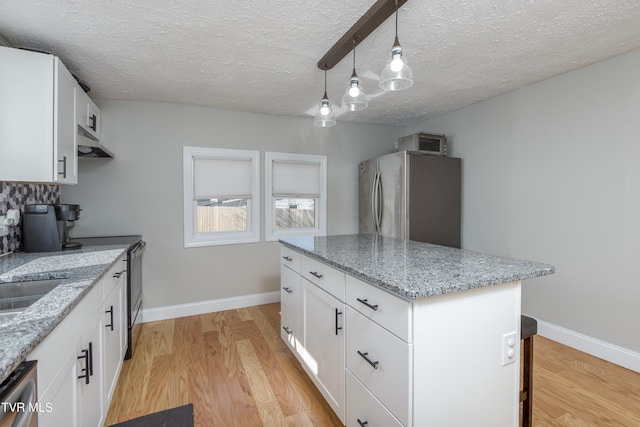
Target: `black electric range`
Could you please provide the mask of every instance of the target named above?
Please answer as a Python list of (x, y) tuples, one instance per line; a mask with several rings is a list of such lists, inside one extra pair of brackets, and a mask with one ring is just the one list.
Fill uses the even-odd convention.
[(138, 339), (141, 321), (140, 311), (142, 302), (142, 255), (147, 245), (140, 235), (128, 235), (126, 236), (109, 236), (78, 238), (74, 238), (72, 241), (82, 243), (83, 247), (110, 245), (129, 245), (127, 256), (127, 282), (126, 293), (127, 315), (127, 349), (125, 355), (125, 359), (130, 359), (132, 355), (133, 349)]

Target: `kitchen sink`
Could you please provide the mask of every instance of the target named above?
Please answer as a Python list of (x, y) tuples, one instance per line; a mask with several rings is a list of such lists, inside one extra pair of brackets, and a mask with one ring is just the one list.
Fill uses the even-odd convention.
[(41, 280), (17, 282), (0, 283), (0, 326), (6, 325), (16, 316), (26, 308), (60, 284), (65, 279), (50, 279), (46, 280)]

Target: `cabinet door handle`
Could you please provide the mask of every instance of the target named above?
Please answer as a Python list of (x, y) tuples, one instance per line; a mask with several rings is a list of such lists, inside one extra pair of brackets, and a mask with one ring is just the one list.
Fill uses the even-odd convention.
[(343, 328), (338, 326), (338, 316), (343, 314), (341, 313), (337, 307), (335, 310), (335, 335), (338, 335), (338, 331), (343, 329)]
[(66, 170), (67, 172), (67, 157), (65, 156), (64, 155), (62, 160), (58, 160), (58, 162), (63, 164), (63, 172), (58, 172), (58, 175), (62, 175), (65, 180), (67, 177)]
[(372, 305), (368, 303), (368, 299), (363, 299), (357, 298), (357, 301), (372, 309), (372, 310), (377, 311), (378, 307), (378, 305)]
[(358, 423), (361, 427), (365, 427), (368, 423), (368, 421), (361, 421), (358, 417), (357, 421)]
[(320, 274), (317, 272), (310, 271), (309, 273), (317, 278), (321, 279), (323, 276), (324, 275)]
[(293, 259), (287, 256), (283, 256), (282, 258), (287, 261), (289, 262), (293, 261)]
[(292, 331), (288, 328), (290, 327), (284, 326), (282, 327), (285, 332), (289, 335), (293, 334), (292, 333)]
[(379, 361), (372, 361), (366, 356), (368, 356), (368, 352), (363, 353), (358, 350), (357, 353), (375, 369), (379, 369), (378, 368)]
[(88, 371), (90, 376), (93, 376), (93, 351), (92, 342), (89, 342), (88, 359), (89, 366)]
[(291, 294), (293, 291), (288, 287), (283, 287), (283, 290), (289, 294)]
[(113, 304), (112, 306), (111, 304), (110, 309), (105, 311), (105, 314), (108, 313), (110, 314), (110, 324), (104, 326), (107, 328), (111, 328), (110, 329), (112, 332), (114, 329), (114, 321)]
[(97, 131), (97, 116), (94, 114), (92, 114), (89, 118), (90, 123), (89, 126), (94, 132)]
[(78, 360), (84, 359), (85, 361), (84, 367), (80, 370), (83, 374), (78, 376), (77, 378), (79, 379), (83, 379), (85, 380), (85, 384), (89, 384), (90, 383), (89, 366), (89, 350), (87, 349), (83, 349), (82, 351), (82, 355), (77, 357)]
[(121, 272), (114, 273), (113, 276), (115, 278), (120, 278), (123, 273), (123, 271), (119, 271)]

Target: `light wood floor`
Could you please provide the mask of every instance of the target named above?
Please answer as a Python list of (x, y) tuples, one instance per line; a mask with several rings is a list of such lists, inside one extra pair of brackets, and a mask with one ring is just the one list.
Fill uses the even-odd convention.
[[(203, 315), (143, 324), (140, 340), (131, 360), (125, 361), (105, 424), (109, 425), (154, 412), (190, 403), (194, 405), (195, 427), (228, 426), (258, 427), (285, 426), (296, 427), (315, 426), (330, 427), (342, 425), (279, 337), (280, 305), (276, 303)], [(640, 426), (640, 374), (627, 370), (536, 335), (534, 357), (534, 427), (568, 426), (573, 427)]]

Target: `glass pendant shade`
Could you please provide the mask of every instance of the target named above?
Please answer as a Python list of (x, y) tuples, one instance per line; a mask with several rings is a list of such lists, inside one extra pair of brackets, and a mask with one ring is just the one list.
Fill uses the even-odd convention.
[(360, 111), (366, 109), (368, 105), (368, 96), (365, 94), (360, 85), (359, 79), (354, 69), (347, 89), (345, 94), (342, 98), (342, 105), (345, 110), (352, 111)]
[(326, 89), (327, 85), (326, 72), (327, 71), (325, 68), (324, 78), (324, 93), (323, 97), (320, 102), (318, 111), (314, 118), (314, 125), (320, 127), (330, 127), (336, 125), (336, 119), (327, 95)]
[(325, 127), (330, 127), (335, 125), (336, 121), (335, 114), (333, 113), (331, 105), (325, 92), (324, 96), (320, 103), (318, 112), (315, 116), (314, 121), (314, 126)]
[(396, 8), (395, 27), (396, 27), (394, 44), (391, 51), (390, 57), (385, 67), (382, 71), (379, 86), (385, 91), (396, 91), (408, 88), (413, 85), (413, 73), (403, 56), (403, 51), (398, 39), (398, 12)]
[(395, 91), (409, 88), (413, 83), (413, 73), (403, 56), (403, 52), (402, 48), (399, 44), (396, 36), (396, 42), (391, 51), (391, 56), (382, 72), (379, 85), (384, 91)]

